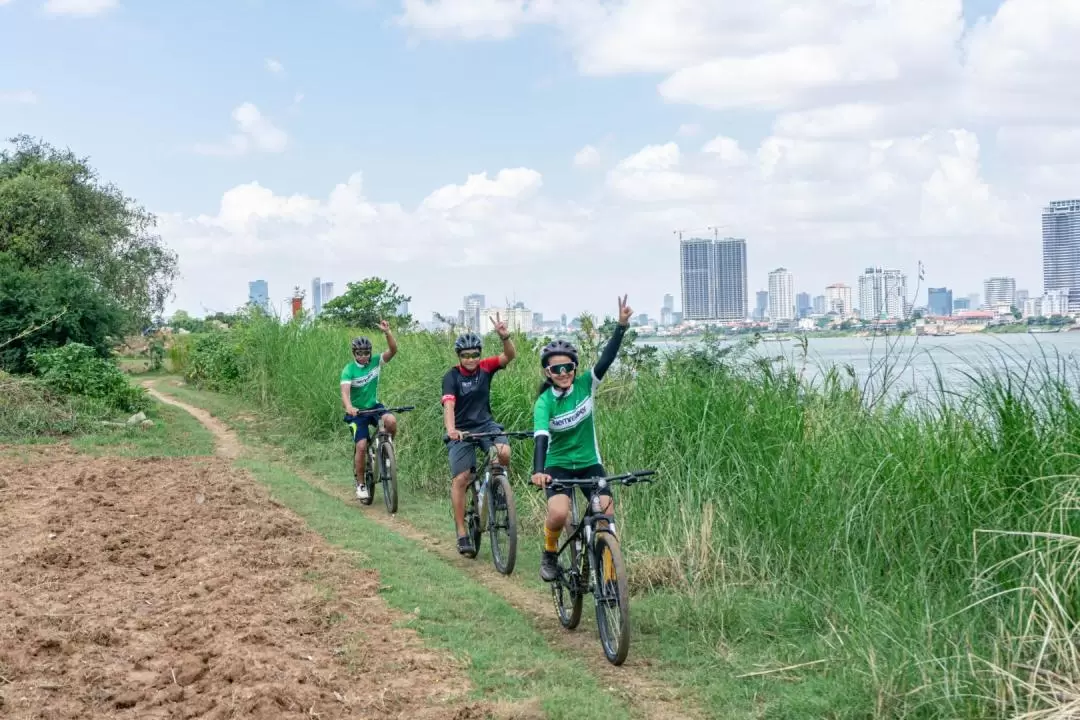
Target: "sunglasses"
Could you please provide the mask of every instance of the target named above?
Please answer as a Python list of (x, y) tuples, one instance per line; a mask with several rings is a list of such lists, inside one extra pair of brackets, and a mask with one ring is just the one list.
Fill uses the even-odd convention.
[(358, 358), (365, 357), (370, 357), (372, 353), (369, 351), (358, 351), (353, 353), (354, 357)]
[(574, 372), (576, 368), (576, 364), (572, 362), (567, 362), (554, 365), (549, 365), (548, 368), (549, 373), (553, 375), (559, 375), (570, 374)]
[(459, 358), (464, 359), (475, 359), (479, 358), (481, 353), (477, 351), (466, 351), (458, 354)]

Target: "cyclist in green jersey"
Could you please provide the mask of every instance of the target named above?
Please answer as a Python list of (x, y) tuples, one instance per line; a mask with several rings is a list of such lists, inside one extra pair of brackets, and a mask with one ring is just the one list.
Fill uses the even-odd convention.
[[(552, 479), (580, 479), (606, 476), (598, 446), (594, 417), (594, 393), (616, 357), (632, 313), (625, 296), (619, 299), (619, 320), (614, 333), (604, 349), (594, 368), (579, 373), (577, 349), (567, 341), (555, 340), (544, 347), (541, 354), (541, 364), (545, 378), (534, 405), (534, 428), (535, 444), (532, 482), (545, 489), (547, 498), (547, 514), (544, 530), (545, 538), (540, 571), (541, 578), (550, 583), (557, 575), (558, 539), (569, 515), (571, 488), (553, 493), (548, 486)], [(601, 490), (601, 508), (606, 513), (613, 511), (610, 489)]]
[(372, 344), (369, 338), (363, 336), (355, 338), (350, 345), (354, 360), (343, 368), (340, 378), (341, 399), (345, 410), (344, 420), (350, 427), (355, 445), (354, 468), (357, 499), (368, 500), (367, 488), (363, 481), (365, 470), (367, 445), (370, 437), (370, 429), (377, 426), (380, 420), (392, 438), (396, 433), (396, 417), (390, 412), (377, 412), (358, 416), (359, 412), (386, 408), (378, 401), (377, 392), (381, 367), (390, 361), (397, 353), (397, 343), (388, 323), (384, 320), (379, 323), (387, 342), (388, 349), (373, 360)]

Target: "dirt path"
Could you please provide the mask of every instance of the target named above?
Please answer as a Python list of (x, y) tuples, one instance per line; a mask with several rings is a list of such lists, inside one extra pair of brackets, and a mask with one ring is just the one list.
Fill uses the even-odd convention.
[(64, 447), (33, 446), (0, 455), (0, 716), (18, 718), (384, 718), (480, 718), (488, 709), (463, 700), (469, 684), (453, 658), (427, 650), (412, 631), (394, 626), (403, 618), (380, 599), (375, 571), (357, 569), (342, 552), (331, 548), (289, 511), (273, 502), (253, 479), (222, 458), (164, 459), (89, 458)]
[[(550, 595), (529, 589), (498, 573), (489, 563), (463, 558), (447, 540), (429, 535), (397, 516), (390, 517), (378, 501), (369, 508), (361, 508), (349, 488), (332, 485), (302, 469), (290, 466), (304, 481), (328, 494), (356, 507), (368, 518), (401, 535), (421, 544), (500, 596), (517, 609), (531, 617), (534, 625), (553, 646), (571, 647), (578, 651), (608, 691), (621, 697), (642, 717), (675, 720), (701, 718), (702, 714), (679, 696), (677, 690), (655, 677), (648, 660), (635, 656), (632, 647), (630, 656), (622, 667), (613, 667), (603, 658), (594, 626), (586, 622), (574, 632), (568, 632), (558, 623)], [(169, 397), (169, 403), (188, 411), (201, 420), (204, 415), (214, 421), (213, 426), (204, 422), (223, 446), (236, 445), (240, 442), (233, 431), (203, 410)], [(587, 600), (584, 612), (590, 612)], [(519, 545), (519, 552), (528, 551)]]

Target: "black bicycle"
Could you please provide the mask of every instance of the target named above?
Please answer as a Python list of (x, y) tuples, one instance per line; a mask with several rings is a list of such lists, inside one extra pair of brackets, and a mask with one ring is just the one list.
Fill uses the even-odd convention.
[(366, 415), (380, 414), (376, 438), (367, 443), (367, 457), (365, 465), (365, 476), (363, 481), (367, 491), (367, 498), (359, 501), (366, 506), (373, 502), (376, 466), (382, 487), (384, 502), (389, 514), (397, 513), (398, 499), (396, 456), (392, 437), (384, 428), (382, 416), (388, 413), (399, 414), (413, 410), (415, 405), (391, 408), (375, 408), (358, 412), (352, 417), (361, 418)]
[(571, 512), (562, 534), (565, 539), (558, 551), (558, 572), (551, 584), (553, 597), (560, 623), (567, 629), (575, 629), (580, 622), (583, 597), (587, 592), (594, 596), (599, 636), (606, 657), (613, 665), (621, 665), (627, 657), (630, 641), (629, 600), (626, 570), (616, 532), (614, 515), (601, 512), (599, 489), (616, 484), (629, 485), (639, 482), (652, 482), (650, 478), (656, 471), (633, 472), (605, 478), (577, 479), (553, 479), (548, 486), (556, 490), (581, 487), (590, 491), (583, 518), (578, 519), (578, 494), (571, 492)]
[[(516, 563), (517, 533), (517, 517), (513, 491), (507, 475), (507, 469), (499, 463), (496, 447), (491, 445), (480, 467), (472, 471), (467, 488), (465, 518), (466, 530), (472, 542), (473, 551), (466, 556), (474, 559), (479, 553), (482, 533), (486, 531), (490, 536), (493, 564), (498, 571), (505, 575), (511, 574)], [(481, 439), (501, 437), (521, 439), (534, 437), (532, 432), (502, 432), (472, 433), (461, 431), (461, 440), (479, 446)]]

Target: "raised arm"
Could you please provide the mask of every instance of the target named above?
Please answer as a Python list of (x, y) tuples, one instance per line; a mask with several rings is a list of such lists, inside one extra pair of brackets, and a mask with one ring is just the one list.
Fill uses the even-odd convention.
[(613, 334), (604, 349), (596, 365), (593, 369), (593, 374), (597, 381), (602, 379), (615, 359), (629, 323), (632, 311), (626, 302), (626, 295), (619, 299), (619, 321)]
[(397, 353), (397, 342), (387, 321), (381, 320), (379, 326), (383, 332), (387, 342), (388, 349), (382, 353), (381, 359), (383, 364), (389, 362)]
[(498, 357), (500, 367), (505, 368), (516, 356), (516, 350), (505, 322), (501, 321), (499, 313), (497, 313), (494, 322), (493, 320), (495, 330), (502, 341), (503, 345), (503, 351)]

